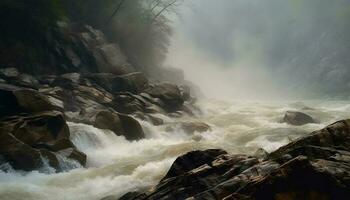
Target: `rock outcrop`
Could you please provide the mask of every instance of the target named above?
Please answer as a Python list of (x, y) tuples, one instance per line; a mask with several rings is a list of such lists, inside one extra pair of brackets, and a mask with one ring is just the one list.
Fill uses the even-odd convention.
[(191, 98), (188, 91), (180, 90), (178, 86), (170, 84), (150, 84), (148, 79), (141, 72), (135, 72), (123, 74), (101, 73), (70, 73), (58, 75), (46, 75), (34, 77), (32, 82), (21, 79), (28, 76), (13, 68), (5, 68), (0, 71), (1, 82), (0, 87), (0, 130), (2, 140), (0, 146), (0, 161), (10, 163), (14, 169), (27, 170), (27, 171), (40, 169), (46, 162), (58, 171), (63, 171), (59, 159), (61, 155), (84, 166), (86, 162), (86, 155), (78, 150), (70, 140), (66, 121), (89, 124), (101, 129), (109, 129), (119, 136), (123, 136), (129, 140), (139, 140), (146, 137), (140, 124), (134, 117), (159, 125), (164, 124), (163, 120), (151, 115), (155, 113), (170, 114), (176, 111), (176, 114), (190, 113), (184, 105), (185, 100)]
[(30, 171), (39, 169), (46, 163), (58, 171), (62, 171), (59, 160), (62, 156), (80, 164), (84, 166), (86, 162), (86, 155), (78, 150), (69, 138), (70, 133), (67, 126), (66, 121), (89, 124), (98, 128), (112, 130), (117, 136), (123, 136), (129, 140), (136, 140), (143, 139), (145, 135), (140, 124), (136, 118), (147, 120), (156, 125), (164, 124), (163, 120), (152, 115), (158, 113), (171, 116), (175, 114), (179, 116), (183, 114), (193, 114), (189, 108), (193, 100), (187, 88), (167, 83), (156, 83), (151, 81), (141, 72), (136, 71), (118, 44), (109, 42), (102, 31), (95, 29), (90, 26), (76, 23), (58, 22), (56, 27), (51, 27), (40, 40), (40, 44), (32, 44), (45, 50), (41, 54), (42, 59), (32, 60), (24, 65), (19, 64), (15, 58), (9, 65), (13, 67), (0, 66), (0, 164), (7, 161), (15, 169)]
[(287, 123), (292, 125), (299, 126), (311, 123), (317, 123), (312, 117), (304, 113), (295, 111), (287, 111), (285, 114), (284, 119), (283, 117), (283, 122)]
[(155, 98), (159, 98), (160, 100), (164, 102), (164, 108), (171, 112), (174, 111), (179, 110), (179, 108), (183, 105), (184, 101), (184, 97), (183, 97), (179, 87), (173, 84), (165, 83), (161, 84), (159, 84), (151, 86), (147, 91), (148, 94)]
[(67, 151), (71, 152), (66, 157), (79, 162), (83, 167), (86, 162), (86, 155), (77, 150), (73, 143), (70, 142), (69, 138), (70, 134), (69, 129), (63, 116), (60, 112), (54, 111), (47, 111), (33, 114), (23, 114), (21, 115), (2, 118), (0, 122), (0, 135), (1, 139), (0, 150), (0, 155), (4, 160), (5, 162), (9, 162), (14, 169), (26, 170), (27, 171), (38, 169), (44, 166), (44, 159), (47, 159), (50, 166), (54, 168), (58, 171), (62, 170), (56, 155), (61, 153), (61, 151)]
[(19, 112), (37, 112), (53, 110), (59, 110), (60, 108), (50, 102), (48, 98), (37, 91), (31, 89), (21, 88), (13, 85), (5, 84), (0, 84), (0, 97), (1, 95), (0, 104), (0, 117), (12, 114)]
[(255, 199), (260, 200), (273, 199), (277, 200), (288, 199), (348, 199), (350, 191), (350, 120), (343, 120), (335, 123), (321, 130), (313, 132), (308, 136), (295, 141), (263, 157), (264, 158), (246, 155), (231, 155), (221, 150), (194, 151), (178, 158), (174, 163), (168, 173), (157, 186), (147, 193), (129, 193), (121, 198), (128, 200), (155, 199), (159, 200), (166, 199), (223, 199), (227, 200), (231, 199), (240, 200)]

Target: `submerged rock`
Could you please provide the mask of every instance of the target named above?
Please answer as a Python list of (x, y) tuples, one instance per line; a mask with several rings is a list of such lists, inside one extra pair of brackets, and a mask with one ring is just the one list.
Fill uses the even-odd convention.
[(131, 200), (139, 200), (144, 199), (153, 200), (190, 199), (206, 199), (210, 200), (223, 199), (227, 200), (231, 199), (240, 200), (252, 199), (260, 200), (273, 199), (277, 200), (288, 199), (337, 199), (344, 200), (349, 198), (350, 190), (350, 120), (344, 120), (333, 124), (321, 130), (316, 131), (305, 137), (295, 141), (273, 152), (262, 157), (243, 155), (231, 155), (221, 150), (194, 151), (177, 158), (167, 174), (158, 185), (148, 192), (141, 194), (133, 193), (123, 196), (122, 199)]
[(181, 122), (169, 123), (167, 127), (166, 126), (166, 131), (170, 132), (174, 131), (174, 128), (179, 128), (183, 130), (184, 132), (188, 134), (201, 133), (211, 130), (211, 127), (207, 124), (203, 122), (197, 121), (189, 121), (187, 122)]
[(181, 128), (186, 132), (190, 134), (194, 134), (196, 132), (200, 133), (205, 132), (209, 130), (210, 130), (210, 126), (208, 124), (201, 122), (185, 122), (181, 123)]
[(307, 124), (312, 123), (316, 123), (316, 121), (310, 116), (304, 113), (295, 111), (287, 111), (283, 119), (283, 122), (293, 125), (294, 125), (298, 126)]

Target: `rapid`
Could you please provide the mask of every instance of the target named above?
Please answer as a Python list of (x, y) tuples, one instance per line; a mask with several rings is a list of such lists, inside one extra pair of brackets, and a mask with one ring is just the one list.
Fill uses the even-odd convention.
[[(156, 115), (164, 120), (164, 125), (155, 126), (145, 121), (140, 121), (147, 137), (139, 141), (130, 142), (123, 137), (117, 136), (111, 131), (98, 129), (88, 125), (69, 122), (69, 126), (71, 134), (71, 139), (78, 149), (87, 154), (87, 167), (70, 170), (60, 173), (54, 173), (48, 168), (39, 171), (25, 172), (11, 170), (1, 171), (10, 166), (0, 166), (0, 200), (20, 200), (24, 199), (33, 200), (97, 200), (110, 195), (119, 197), (128, 192), (146, 190), (157, 184), (162, 177), (166, 174), (172, 163), (177, 157), (189, 151), (200, 149), (217, 148), (223, 149), (231, 153), (254, 154), (260, 147), (270, 152), (296, 139), (341, 119), (350, 118), (350, 102), (340, 101), (310, 101), (288, 102), (261, 102), (205, 100), (196, 103), (201, 110), (195, 117), (185, 116), (178, 118), (171, 118), (161, 115)], [(298, 110), (306, 113), (318, 120), (320, 124), (309, 124), (301, 126), (293, 126), (280, 122), (287, 110)], [(169, 124), (186, 121), (201, 121), (211, 126), (211, 130), (202, 133), (188, 134), (180, 128), (168, 129)], [(67, 165), (67, 169), (71, 168), (72, 163), (63, 161), (62, 165)]]

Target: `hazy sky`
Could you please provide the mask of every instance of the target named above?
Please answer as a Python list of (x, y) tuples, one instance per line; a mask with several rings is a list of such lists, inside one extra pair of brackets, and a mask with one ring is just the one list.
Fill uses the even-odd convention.
[(201, 86), (204, 92), (211, 97), (238, 99), (246, 98), (251, 99), (304, 98), (343, 96), (350, 86), (350, 62), (348, 58), (350, 42), (348, 29), (343, 28), (349, 25), (350, 1), (340, 0), (331, 1), (327, 0), (232, 0), (188, 0), (180, 10), (180, 17), (174, 19), (174, 34), (168, 60), (169, 64), (183, 69), (188, 79)]

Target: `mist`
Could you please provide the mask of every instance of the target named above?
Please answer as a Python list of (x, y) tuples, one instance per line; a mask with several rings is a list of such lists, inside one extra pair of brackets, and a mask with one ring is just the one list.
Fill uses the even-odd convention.
[(180, 8), (179, 15), (173, 18), (174, 33), (168, 57), (167, 64), (184, 70), (186, 78), (201, 86), (205, 95), (212, 98), (233, 99), (262, 99), (266, 100), (283, 99), (347, 99), (350, 85), (350, 30), (349, 26), (350, 12), (350, 2), (341, 0), (334, 1), (320, 0), (303, 1), (299, 0), (288, 0), (284, 1), (274, 0), (220, 0), (216, 1), (206, 0), (196, 1), (188, 1)]

